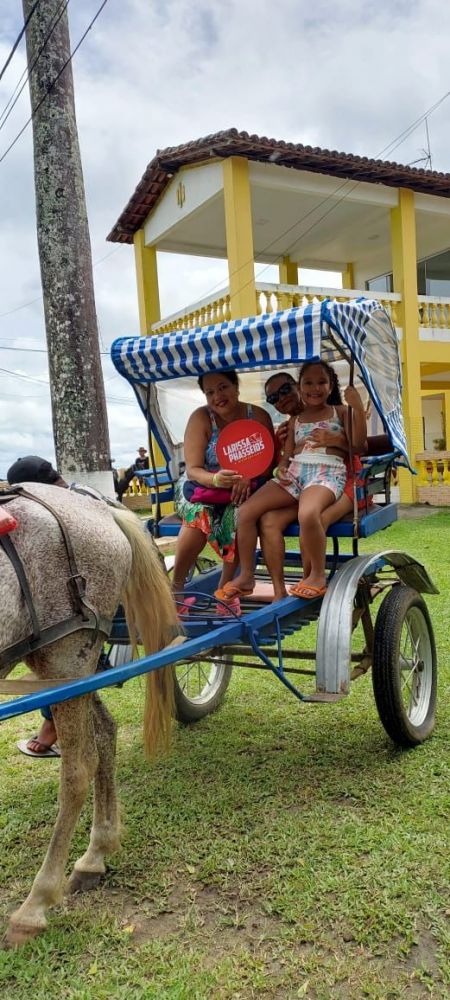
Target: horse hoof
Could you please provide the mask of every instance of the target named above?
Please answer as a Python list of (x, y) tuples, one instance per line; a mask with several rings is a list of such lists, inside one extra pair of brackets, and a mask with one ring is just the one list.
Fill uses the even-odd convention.
[(74, 870), (67, 884), (67, 890), (68, 894), (80, 893), (90, 891), (98, 887), (99, 884), (103, 877), (103, 874), (94, 872)]
[(15, 949), (23, 946), (28, 942), (42, 933), (46, 929), (46, 925), (39, 926), (10, 923), (2, 942), (3, 949)]

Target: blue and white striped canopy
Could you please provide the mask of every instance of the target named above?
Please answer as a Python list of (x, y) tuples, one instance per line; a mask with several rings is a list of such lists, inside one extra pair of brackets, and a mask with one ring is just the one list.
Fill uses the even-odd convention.
[(332, 300), (280, 312), (155, 336), (119, 338), (113, 342), (111, 350), (112, 360), (118, 372), (132, 384), (142, 410), (147, 416), (148, 386), (162, 381), (235, 368), (240, 372), (298, 365), (307, 360), (336, 360), (340, 357), (354, 358), (355, 364), (395, 448), (408, 460), (401, 405), (401, 375), (397, 336), (389, 317), (377, 301), (363, 298), (343, 303)]

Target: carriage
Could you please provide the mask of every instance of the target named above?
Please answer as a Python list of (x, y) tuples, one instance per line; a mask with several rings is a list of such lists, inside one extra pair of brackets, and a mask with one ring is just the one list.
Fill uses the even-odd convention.
[[(234, 667), (271, 671), (301, 703), (330, 704), (346, 698), (354, 682), (370, 669), (379, 719), (396, 745), (412, 748), (430, 736), (435, 720), (437, 665), (432, 625), (423, 595), (438, 592), (424, 567), (413, 556), (388, 548), (360, 555), (358, 543), (395, 522), (398, 510), (389, 493), (393, 467), (409, 467), (401, 411), (400, 367), (396, 334), (388, 316), (375, 301), (364, 299), (345, 304), (329, 301), (301, 309), (157, 337), (122, 338), (114, 343), (111, 354), (118, 370), (129, 380), (165, 460), (143, 474), (152, 494), (156, 515), (148, 525), (156, 536), (174, 539), (179, 529), (176, 517), (163, 515), (162, 502), (171, 499), (183, 458), (168, 437), (158, 400), (158, 384), (226, 369), (271, 371), (313, 360), (342, 358), (359, 375), (382, 422), (385, 434), (371, 441), (359, 488), (364, 508), (358, 511), (356, 486), (353, 518), (331, 525), (327, 564), (328, 586), (324, 597), (308, 600), (293, 596), (274, 603), (261, 551), (256, 552), (257, 587), (242, 603), (240, 615), (222, 616), (215, 592), (220, 572), (216, 565), (200, 562), (179, 599), (196, 598), (179, 626), (167, 577), (155, 548), (133, 514), (53, 486), (21, 485), (0, 495), (0, 588), (3, 605), (0, 628), (0, 695), (10, 695), (0, 706), (0, 721), (51, 704), (62, 756), (59, 812), (48, 850), (27, 898), (10, 917), (6, 941), (16, 947), (47, 928), (47, 910), (61, 899), (72, 834), (91, 781), (95, 784), (93, 819), (88, 850), (75, 862), (67, 891), (81, 891), (98, 883), (105, 870), (104, 857), (119, 848), (120, 826), (115, 785), (115, 723), (100, 699), (79, 697), (145, 674), (144, 742), (149, 753), (169, 741), (173, 711), (171, 678), (175, 679), (175, 713), (182, 722), (195, 722), (216, 709), (223, 699)], [(286, 551), (286, 577), (294, 583), (302, 574), (298, 551)], [(22, 658), (32, 667), (33, 675), (13, 679), (6, 676)], [(137, 634), (148, 653), (131, 662), (130, 637)], [(20, 520), (14, 543), (8, 533), (8, 514)], [(298, 639), (306, 630), (317, 635), (308, 651)], [(110, 617), (123, 595), (127, 619), (120, 611)], [(28, 557), (29, 580), (19, 556)], [(288, 529), (288, 536), (298, 535), (298, 524)]]
[[(235, 667), (271, 671), (293, 695), (303, 703), (335, 703), (348, 696), (352, 683), (371, 669), (374, 695), (381, 722), (394, 742), (407, 747), (421, 743), (434, 729), (437, 676), (436, 652), (430, 615), (422, 595), (438, 593), (425, 568), (412, 556), (386, 547), (375, 553), (359, 555), (359, 543), (397, 520), (397, 504), (391, 500), (391, 473), (396, 466), (409, 467), (401, 410), (401, 382), (397, 335), (386, 312), (373, 300), (361, 299), (345, 303), (330, 300), (279, 313), (152, 337), (124, 337), (113, 342), (112, 359), (119, 373), (130, 382), (149, 425), (150, 439), (156, 441), (164, 460), (158, 463), (151, 449), (151, 469), (140, 474), (149, 487), (156, 514), (148, 526), (157, 537), (175, 538), (181, 524), (174, 515), (162, 516), (163, 503), (173, 500), (175, 483), (183, 467), (181, 451), (172, 443), (161, 413), (157, 387), (169, 380), (190, 379), (203, 373), (235, 368), (241, 373), (296, 368), (305, 360), (346, 361), (352, 380), (356, 371), (381, 419), (384, 434), (369, 440), (369, 454), (364, 458), (352, 516), (329, 527), (330, 550), (327, 554), (328, 587), (324, 597), (313, 600), (290, 597), (273, 603), (269, 578), (260, 549), (256, 554), (256, 589), (242, 604), (240, 617), (229, 610), (225, 618), (215, 596), (220, 571), (212, 561), (200, 560), (179, 601), (196, 597), (184, 621), (179, 643), (133, 662), (125, 624), (117, 614), (102, 670), (94, 675), (46, 690), (38, 690), (0, 706), (0, 719), (61, 701), (167, 666), (174, 667), (176, 716), (185, 723), (197, 721), (220, 706)], [(286, 577), (293, 584), (302, 576), (298, 545), (286, 553)], [(305, 650), (299, 640), (307, 628), (316, 635), (315, 647)], [(288, 538), (298, 535), (298, 524), (286, 531)], [(357, 500), (364, 500), (363, 509), (357, 509)], [(303, 676), (305, 689), (298, 687)]]

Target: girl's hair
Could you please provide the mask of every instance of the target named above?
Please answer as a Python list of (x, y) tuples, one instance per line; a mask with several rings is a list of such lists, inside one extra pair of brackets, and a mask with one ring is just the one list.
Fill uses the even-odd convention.
[(198, 385), (203, 392), (203, 382), (206, 375), (211, 374), (216, 374), (221, 376), (228, 380), (231, 384), (238, 388), (239, 384), (239, 379), (237, 373), (233, 368), (229, 370), (221, 371), (205, 373), (201, 375), (198, 379)]
[(282, 377), (296, 385), (298, 384), (296, 380), (291, 373), (281, 371), (279, 372), (277, 371), (272, 374), (266, 381), (264, 385), (264, 392), (267, 393), (267, 387), (272, 380), (277, 377)]
[(327, 400), (328, 405), (342, 405), (342, 399), (340, 386), (338, 377), (335, 371), (331, 365), (324, 361), (308, 361), (303, 364), (299, 373), (299, 385), (307, 370), (312, 366), (319, 365), (324, 369), (330, 381), (331, 390)]

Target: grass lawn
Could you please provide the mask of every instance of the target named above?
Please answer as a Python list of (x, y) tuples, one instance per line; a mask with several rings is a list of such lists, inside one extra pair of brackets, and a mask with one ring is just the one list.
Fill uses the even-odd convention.
[[(361, 552), (395, 548), (411, 553), (424, 563), (442, 593), (427, 599), (435, 629), (439, 659), (438, 722), (432, 739), (413, 751), (399, 751), (388, 740), (376, 714), (369, 675), (356, 682), (348, 699), (334, 706), (301, 706), (272, 676), (237, 670), (224, 704), (216, 714), (192, 728), (177, 728), (171, 758), (150, 767), (144, 760), (141, 741), (142, 680), (132, 681), (122, 690), (108, 690), (104, 697), (120, 723), (118, 771), (124, 829), (122, 851), (111, 859), (103, 886), (88, 896), (70, 898), (50, 915), (48, 932), (18, 952), (0, 951), (0, 985), (7, 1000), (208, 1000), (376, 998), (450, 998), (450, 677), (448, 637), (450, 513), (401, 522), (361, 546)], [(48, 842), (55, 814), (59, 764), (56, 760), (36, 761), (19, 755), (15, 739), (31, 734), (39, 724), (38, 717), (22, 716), (0, 726), (0, 915), (3, 928), (9, 912), (25, 897)], [(71, 862), (85, 849), (91, 817), (86, 807), (71, 852)]]

